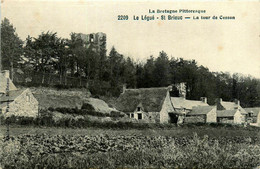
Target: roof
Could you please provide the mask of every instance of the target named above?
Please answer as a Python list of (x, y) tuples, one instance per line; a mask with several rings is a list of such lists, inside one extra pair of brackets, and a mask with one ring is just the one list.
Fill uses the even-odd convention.
[(143, 111), (148, 112), (157, 112), (161, 111), (162, 106), (168, 91), (168, 88), (142, 88), (138, 89), (126, 89), (124, 93), (121, 94), (117, 100), (116, 105), (116, 109), (120, 111), (127, 112), (134, 112), (137, 107), (140, 103), (142, 105)]
[(1, 98), (0, 96), (0, 101), (3, 102), (5, 102), (9, 100), (10, 101), (16, 100), (14, 99), (16, 98), (23, 93), (26, 89), (19, 89), (21, 90), (17, 90), (9, 91), (9, 96), (7, 96), (4, 94)]
[(221, 105), (226, 109), (224, 110), (235, 110), (239, 109), (242, 115), (243, 114), (247, 114), (247, 112), (243, 109), (245, 108), (243, 108), (239, 105), (234, 102), (221, 101)]
[(244, 108), (245, 111), (249, 113), (249, 112), (253, 113), (252, 116), (258, 116), (258, 115), (260, 111), (260, 107), (255, 107), (253, 108)]
[(192, 107), (199, 106), (208, 106), (208, 104), (201, 101), (193, 100), (186, 100), (185, 98), (181, 97), (171, 97), (172, 105), (173, 103), (174, 108), (179, 108), (192, 109)]
[(193, 107), (191, 112), (190, 112), (186, 115), (205, 115), (209, 113), (209, 112), (215, 108), (217, 107), (213, 106), (196, 106), (198, 107)]
[(234, 110), (223, 110), (217, 111), (217, 117), (233, 117), (238, 110), (238, 109)]
[(74, 108), (76, 107), (81, 108), (81, 107), (83, 103), (83, 98), (78, 96), (69, 96), (63, 95), (47, 94), (41, 93), (43, 94), (35, 94), (35, 93), (33, 94), (36, 99), (39, 103), (39, 108), (42, 109), (47, 109), (51, 107), (54, 108)]
[(226, 110), (233, 110), (239, 106), (235, 103), (233, 102), (230, 102), (222, 101), (221, 104)]
[[(1, 72), (0, 74), (0, 93), (6, 93), (7, 83), (7, 79)], [(13, 83), (11, 79), (9, 79), (9, 91), (17, 90), (17, 89)]]

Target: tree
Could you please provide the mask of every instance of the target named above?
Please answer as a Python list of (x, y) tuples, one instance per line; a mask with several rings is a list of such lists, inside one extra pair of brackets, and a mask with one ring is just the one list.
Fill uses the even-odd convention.
[(34, 71), (43, 73), (42, 84), (45, 80), (45, 73), (56, 73), (58, 72), (60, 76), (60, 84), (62, 84), (66, 83), (66, 75), (68, 64), (68, 54), (66, 47), (68, 43), (67, 40), (57, 37), (57, 33), (48, 32), (46, 33), (42, 32), (37, 38), (33, 38), (29, 36), (28, 36), (26, 40), (26, 44), (24, 48), (24, 57), (26, 61), (25, 64), (30, 65), (32, 65), (32, 67)]
[(10, 75), (12, 80), (13, 78), (13, 68), (18, 67), (19, 63), (20, 60), (21, 62), (21, 56), (23, 52), (23, 41), (19, 38), (15, 28), (6, 17), (4, 19), (1, 24), (1, 47), (2, 65), (2, 69), (0, 66), (0, 70), (5, 69), (11, 70), (10, 71)]
[(148, 58), (145, 65), (144, 66), (144, 77), (143, 82), (144, 80), (144, 86), (142, 87), (152, 87), (156, 86), (156, 82), (154, 78), (155, 66), (155, 61), (153, 56), (150, 56), (149, 60)]
[(124, 79), (124, 83), (128, 84), (128, 87), (135, 88), (136, 88), (136, 71), (134, 62), (128, 57), (126, 60), (126, 62), (124, 64), (124, 76), (123, 74)]
[(163, 51), (159, 53), (159, 57), (157, 58), (155, 62), (154, 75), (154, 79), (156, 83), (155, 82), (155, 87), (162, 87), (166, 86), (170, 84), (170, 78), (169, 74), (170, 70), (169, 61), (167, 54)]

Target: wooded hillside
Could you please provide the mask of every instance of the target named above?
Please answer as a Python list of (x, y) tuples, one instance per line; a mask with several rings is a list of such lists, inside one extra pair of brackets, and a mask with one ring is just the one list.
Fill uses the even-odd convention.
[[(131, 58), (120, 54), (114, 47), (109, 51), (103, 50), (98, 53), (94, 52), (90, 47), (86, 49), (86, 43), (81, 39), (77, 33), (71, 33), (70, 39), (65, 39), (57, 36), (57, 33), (49, 32), (43, 32), (37, 37), (29, 37), (23, 42), (15, 32), (15, 27), (5, 18), (1, 24), (1, 43), (2, 69), (9, 69), (11, 73), (11, 78), (13, 78), (14, 72), (14, 68), (17, 68), (29, 76), (36, 73), (45, 74), (49, 74), (57, 76), (57, 83), (65, 88), (71, 78), (78, 78), (87, 81), (86, 85), (93, 95), (118, 96), (122, 90), (122, 85), (126, 84), (128, 88), (138, 88), (161, 87), (182, 82), (186, 82), (187, 88), (187, 99), (198, 99), (201, 97), (207, 97), (210, 104), (214, 104), (215, 99), (220, 97), (224, 100), (231, 101), (236, 98), (240, 100), (243, 107), (249, 107), (260, 106), (260, 80), (250, 76), (237, 73), (233, 74), (221, 72), (211, 72), (207, 67), (199, 65), (195, 60), (186, 60), (177, 56), (169, 57), (169, 55), (163, 51), (159, 52), (158, 56), (150, 56), (150, 58), (142, 62), (136, 62)], [(31, 77), (30, 85), (38, 85), (42, 83), (43, 79), (39, 79), (35, 80)], [(178, 93), (172, 93), (174, 96)], [(104, 42), (102, 45), (107, 46)], [(75, 87), (71, 84), (70, 87)]]

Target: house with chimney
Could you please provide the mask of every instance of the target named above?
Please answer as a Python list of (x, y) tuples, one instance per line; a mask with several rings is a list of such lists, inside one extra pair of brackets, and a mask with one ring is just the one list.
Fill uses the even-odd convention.
[(9, 77), (9, 72), (10, 71), (6, 70), (0, 73), (0, 116), (2, 116), (5, 118), (11, 116), (19, 116), (32, 117), (36, 117), (38, 114), (38, 102), (33, 95), (29, 88), (25, 89), (17, 89), (10, 78)]
[(175, 118), (175, 116), (173, 116), (174, 110), (171, 100), (169, 91), (170, 92), (172, 88), (172, 86), (168, 86), (170, 87), (147, 88), (131, 89), (126, 89), (126, 87), (123, 88), (123, 92), (122, 92), (117, 100), (116, 107), (116, 109), (127, 114), (130, 118), (135, 119), (139, 122), (156, 123), (166, 123), (177, 122)]
[(247, 116), (248, 113), (245, 110), (245, 109), (240, 106), (240, 101), (236, 99), (232, 102), (224, 101), (220, 98), (216, 100), (217, 114), (217, 122), (222, 123), (228, 123), (241, 124), (246, 122)]

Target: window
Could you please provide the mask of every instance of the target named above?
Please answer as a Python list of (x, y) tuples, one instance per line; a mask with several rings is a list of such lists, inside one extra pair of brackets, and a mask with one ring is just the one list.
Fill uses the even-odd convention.
[(141, 120), (142, 118), (142, 114), (140, 113), (138, 113), (138, 120)]
[(131, 118), (134, 118), (134, 114), (132, 112), (130, 115)]
[(137, 107), (137, 110), (138, 112), (142, 110), (141, 109), (140, 107)]

